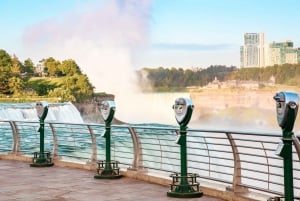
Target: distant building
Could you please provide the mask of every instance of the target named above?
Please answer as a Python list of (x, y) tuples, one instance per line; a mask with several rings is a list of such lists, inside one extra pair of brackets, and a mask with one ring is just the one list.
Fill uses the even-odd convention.
[(245, 33), (244, 36), (244, 44), (240, 49), (240, 57), (241, 67), (249, 68), (250, 67), (264, 67), (265, 65), (265, 44), (264, 33)]
[(282, 42), (274, 42), (270, 44), (269, 43), (268, 56), (268, 64), (269, 66), (287, 64), (297, 64), (300, 60), (299, 54), (300, 55), (299, 49), (293, 48), (293, 42), (289, 40)]
[(273, 76), (271, 76), (269, 80), (264, 82), (260, 81), (246, 80), (229, 80), (222, 82), (217, 79), (217, 77), (215, 77), (213, 81), (209, 83), (205, 86), (202, 88), (213, 89), (217, 89), (234, 88), (253, 89), (257, 89), (264, 86), (274, 86), (275, 84), (275, 77)]

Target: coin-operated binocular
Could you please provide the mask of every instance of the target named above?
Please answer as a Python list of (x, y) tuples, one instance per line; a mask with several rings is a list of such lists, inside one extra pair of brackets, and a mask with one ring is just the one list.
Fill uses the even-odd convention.
[[(198, 176), (197, 174), (187, 173), (187, 142), (186, 137), (187, 129), (187, 125), (191, 119), (194, 106), (191, 99), (185, 98), (177, 98), (173, 107), (175, 113), (175, 117), (177, 121), (180, 126), (180, 134), (178, 137), (176, 142), (180, 145), (181, 169), (180, 173), (171, 174), (170, 177), (172, 177), (171, 189), (166, 194), (170, 197), (187, 198), (200, 197), (204, 194), (199, 190), (199, 183), (195, 180)], [(190, 181), (194, 181), (191, 184)]]
[(37, 114), (40, 120), (43, 121), (44, 121), (48, 113), (48, 103), (45, 101), (41, 101), (36, 103), (36, 108)]
[(48, 113), (48, 103), (45, 101), (40, 101), (38, 102), (37, 102), (35, 107), (40, 121), (40, 126), (38, 130), (38, 131), (40, 134), (40, 152), (34, 152), (33, 163), (29, 165), (32, 167), (49, 167), (54, 165), (52, 162), (51, 153), (49, 152), (45, 152), (44, 149), (44, 121)]
[(276, 101), (277, 121), (279, 126), (285, 131), (289, 132), (293, 130), (295, 120), (297, 115), (299, 102), (299, 98), (298, 94), (291, 92), (279, 92), (273, 97)]
[(100, 104), (99, 109), (100, 107), (100, 111), (105, 122), (106, 123), (111, 123), (113, 119), (115, 112), (116, 108), (115, 106), (115, 102), (113, 101), (104, 101)]
[(293, 137), (294, 133), (292, 132), (296, 118), (298, 110), (299, 104), (299, 97), (297, 93), (284, 91), (277, 93), (274, 97), (275, 102), (276, 100), (276, 104), (277, 120), (278, 124), (282, 129), (283, 134), (282, 141), (278, 146), (275, 154), (283, 158), (284, 176), (284, 188), (285, 194), (284, 196), (286, 201), (294, 201), (293, 182), (293, 166), (292, 151), (292, 147)]
[[(115, 103), (114, 101), (102, 101), (100, 105), (99, 104), (99, 109), (101, 113), (101, 114), (106, 126), (106, 128), (110, 127), (112, 121), (114, 117), (115, 111), (116, 110)], [(104, 133), (103, 132), (102, 137), (107, 137), (107, 134), (111, 132), (109, 131), (108, 133), (107, 129), (106, 129)]]
[(178, 98), (175, 101), (175, 105), (174, 103), (173, 107), (175, 113), (175, 117), (178, 123), (181, 127), (186, 127), (190, 120), (193, 112), (194, 106), (191, 100), (192, 99), (184, 98)]
[(105, 131), (102, 135), (106, 140), (106, 160), (98, 160), (97, 163), (98, 164), (96, 176), (95, 174), (94, 178), (97, 179), (115, 179), (123, 177), (121, 176), (119, 172), (118, 161), (112, 161), (111, 158), (111, 123), (114, 117), (115, 111), (116, 110), (115, 103), (114, 101), (104, 101), (99, 105), (99, 109), (103, 118), (105, 122)]

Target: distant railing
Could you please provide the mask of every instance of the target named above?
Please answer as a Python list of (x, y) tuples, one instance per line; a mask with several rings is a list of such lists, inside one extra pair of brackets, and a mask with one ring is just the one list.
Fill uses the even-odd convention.
[[(255, 191), (278, 196), (282, 196), (284, 191), (283, 166), (282, 158), (274, 154), (281, 139), (281, 133), (263, 133), (194, 129), (188, 129), (187, 145), (188, 159), (188, 173), (197, 173), (200, 177), (200, 181), (224, 185), (228, 191), (239, 192)], [(175, 142), (179, 131), (177, 127), (157, 126), (113, 125), (111, 131), (111, 154), (112, 160), (119, 161), (120, 167), (124, 169), (129, 168), (137, 171), (142, 170), (165, 177), (175, 172), (180, 172), (180, 146)], [(55, 123), (45, 122), (45, 150), (51, 151), (54, 159), (94, 165), (97, 160), (105, 159), (105, 138), (100, 137), (105, 130), (105, 126), (101, 124), (77, 124)], [(39, 122), (9, 121), (0, 121), (0, 154), (16, 154), (28, 156), (33, 156), (33, 152), (39, 151)], [(299, 138), (293, 137), (294, 194), (300, 197), (300, 147)]]

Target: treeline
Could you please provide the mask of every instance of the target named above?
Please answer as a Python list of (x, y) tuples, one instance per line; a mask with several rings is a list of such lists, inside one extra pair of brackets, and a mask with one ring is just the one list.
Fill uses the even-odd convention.
[(239, 69), (234, 66), (227, 67), (221, 65), (211, 66), (205, 69), (198, 68), (196, 69), (192, 69), (172, 68), (170, 69), (161, 67), (156, 69), (148, 68), (143, 68), (142, 70), (138, 71), (140, 86), (142, 86), (144, 91), (154, 90), (155, 91), (180, 91), (184, 90), (190, 86), (198, 86), (202, 87), (213, 81), (216, 77), (219, 81), (236, 80), (251, 80), (261, 82), (265, 82), (269, 81), (272, 76), (275, 80), (275, 84), (281, 84), (293, 86), (300, 86), (300, 64), (286, 64), (282, 65), (278, 65), (261, 68), (243, 68)]
[(201, 86), (201, 87), (206, 85), (210, 82), (216, 77), (220, 81), (225, 81), (229, 75), (238, 69), (234, 66), (228, 67), (221, 65), (214, 65), (216, 66), (211, 66), (205, 69), (198, 68), (192, 69), (172, 68), (170, 69), (161, 67), (156, 69), (144, 68), (138, 72), (140, 85), (144, 91), (152, 90), (157, 91), (181, 91), (186, 89), (186, 87), (193, 86)]
[(227, 79), (238, 80), (246, 80), (263, 81), (267, 81), (272, 77), (276, 78), (275, 79), (275, 84), (280, 84), (300, 87), (300, 64), (285, 64), (281, 65), (278, 65), (270, 66), (263, 68), (245, 68), (239, 69), (231, 73), (227, 78)]
[[(62, 101), (82, 102), (98, 95), (94, 93), (94, 88), (88, 79), (87, 75), (83, 74), (80, 68), (75, 61), (71, 59), (60, 61), (51, 57), (41, 60), (38, 64), (34, 64), (30, 58), (22, 62), (15, 55), (11, 56), (4, 50), (0, 50), (0, 98), (13, 97), (39, 97), (56, 98)], [(139, 85), (145, 91), (182, 91), (192, 86), (202, 87), (213, 81), (216, 77), (219, 81), (236, 80), (249, 80), (265, 82), (270, 80), (271, 76), (275, 79), (275, 83), (293, 86), (300, 86), (300, 64), (286, 64), (282, 65), (278, 65), (262, 68), (244, 68), (240, 69), (234, 66), (229, 67), (222, 65), (210, 66), (204, 69), (200, 68), (189, 69), (175, 68), (144, 68), (137, 71), (139, 81)], [(105, 96), (108, 94), (104, 93), (98, 96)]]
[(81, 70), (74, 60), (71, 59), (62, 61), (57, 60), (51, 57), (41, 60), (36, 66), (29, 57), (23, 62), (21, 62), (16, 55), (11, 56), (4, 50), (0, 49), (0, 97), (4, 98), (9, 97), (34, 97), (38, 96), (49, 97), (56, 97), (63, 101), (67, 101), (80, 102), (91, 97), (94, 89), (87, 76), (81, 72)]

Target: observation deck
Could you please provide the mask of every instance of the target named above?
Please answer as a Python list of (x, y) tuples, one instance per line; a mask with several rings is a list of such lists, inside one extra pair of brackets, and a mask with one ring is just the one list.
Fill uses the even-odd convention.
[[(117, 180), (97, 180), (93, 178), (95, 172), (76, 168), (62, 167), (57, 166), (44, 168), (33, 168), (29, 167), (29, 163), (9, 160), (0, 160), (0, 201), (90, 201), (94, 200), (109, 201), (132, 201), (136, 200), (151, 201), (167, 201), (176, 200), (166, 196), (166, 186), (125, 177)], [(188, 199), (192, 201), (222, 201), (222, 199), (215, 198), (208, 196), (202, 196), (204, 197)]]
[[(32, 201), (39, 200), (51, 201), (112, 200), (177, 200), (181, 198), (171, 198), (166, 195), (170, 187), (171, 180), (170, 175), (180, 170), (180, 158), (179, 147), (176, 143), (179, 128), (168, 126), (158, 126), (112, 125), (111, 132), (112, 154), (112, 160), (119, 162), (120, 172), (124, 177), (117, 180), (94, 180), (98, 160), (105, 159), (105, 139), (101, 136), (105, 130), (105, 125), (99, 124), (74, 124), (45, 122), (45, 150), (50, 152), (54, 163), (54, 167), (36, 168), (28, 166), (32, 161), (33, 153), (38, 151), (39, 143), (39, 122), (17, 121), (0, 121), (0, 200), (28, 200)], [(282, 136), (280, 132), (248, 132), (217, 130), (187, 129), (187, 144), (188, 172), (198, 174), (199, 178), (200, 188), (204, 195), (200, 198), (190, 198), (189, 200), (266, 200), (271, 197), (282, 196), (284, 191), (283, 180), (283, 163), (281, 158), (275, 154), (276, 149), (281, 141)], [(294, 187), (295, 197), (300, 198), (300, 149), (299, 136), (296, 132), (293, 141), (293, 155)]]

